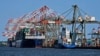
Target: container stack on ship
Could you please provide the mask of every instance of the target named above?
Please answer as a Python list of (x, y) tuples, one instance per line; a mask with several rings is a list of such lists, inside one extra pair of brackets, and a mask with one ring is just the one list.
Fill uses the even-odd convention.
[[(88, 35), (91, 35), (92, 42), (88, 42), (91, 40), (89, 39), (87, 39), (86, 34), (86, 24), (97, 23), (95, 24), (100, 24), (100, 22), (95, 20), (95, 17), (91, 16), (90, 16), (76, 5), (73, 5), (71, 9), (68, 10), (60, 15), (58, 15), (55, 11), (51, 9), (46, 6), (41, 7), (41, 8), (30, 13), (26, 14), (23, 16), (16, 19), (12, 19), (8, 20), (8, 21), (7, 25), (5, 29), (6, 29), (6, 32), (3, 32), (3, 36), (9, 37), (8, 38), (8, 46), (13, 47), (27, 47), (42, 48), (42, 47), (45, 48), (55, 48), (53, 47), (58, 48), (58, 47), (61, 48), (88, 48), (93, 47), (97, 48), (96, 47), (100, 48), (100, 42), (99, 44), (100, 40), (99, 38), (100, 33), (100, 29), (99, 29), (100, 27), (98, 27), (98, 31), (97, 32), (93, 32), (90, 34)], [(95, 30), (94, 28), (93, 30)]]

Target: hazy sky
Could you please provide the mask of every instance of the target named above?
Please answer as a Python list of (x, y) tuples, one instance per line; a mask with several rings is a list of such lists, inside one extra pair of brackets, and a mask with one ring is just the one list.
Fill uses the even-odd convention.
[[(23, 15), (33, 11), (45, 5), (46, 5), (50, 8), (54, 10), (59, 13), (62, 13), (70, 8), (72, 8), (70, 7), (74, 4), (76, 4), (82, 9), (89, 14), (89, 15), (94, 16), (97, 18), (95, 19), (100, 21), (99, 17), (100, 19), (100, 0), (0, 0), (0, 41), (5, 40), (7, 40), (7, 38), (2, 36), (2, 32), (3, 32), (6, 30), (4, 29), (7, 22), (9, 18), (17, 18)], [(87, 30), (88, 32), (94, 27), (96, 26), (89, 25), (88, 27), (87, 25)], [(90, 26), (92, 27), (89, 27)]]

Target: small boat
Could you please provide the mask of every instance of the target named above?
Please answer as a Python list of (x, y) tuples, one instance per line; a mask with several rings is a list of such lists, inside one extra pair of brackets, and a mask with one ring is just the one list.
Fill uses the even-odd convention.
[(77, 46), (74, 44), (63, 44), (63, 47), (66, 48), (71, 48), (69, 49), (74, 48)]

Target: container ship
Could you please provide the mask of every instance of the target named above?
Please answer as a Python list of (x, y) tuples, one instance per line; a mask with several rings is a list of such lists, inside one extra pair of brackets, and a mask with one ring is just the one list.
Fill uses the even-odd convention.
[[(41, 7), (41, 8), (30, 13), (26, 14), (23, 16), (16, 19), (12, 19), (8, 20), (8, 22), (5, 29), (6, 29), (6, 32), (3, 32), (3, 36), (9, 37), (8, 38), (8, 46), (13, 47), (25, 47), (42, 48), (84, 48), (82, 49), (89, 48), (100, 48), (100, 41), (99, 37), (100, 33), (100, 29), (99, 29), (100, 27), (98, 27), (98, 30), (93, 29), (91, 34), (90, 32), (88, 35), (91, 35), (91, 39), (87, 39), (86, 36), (86, 24), (94, 24), (94, 23), (99, 25), (100, 23), (99, 21), (96, 21), (95, 17), (91, 16), (90, 16), (76, 5), (73, 5), (72, 8), (69, 9), (60, 15), (58, 13), (51, 9), (46, 6)], [(67, 18), (70, 17), (72, 18)]]

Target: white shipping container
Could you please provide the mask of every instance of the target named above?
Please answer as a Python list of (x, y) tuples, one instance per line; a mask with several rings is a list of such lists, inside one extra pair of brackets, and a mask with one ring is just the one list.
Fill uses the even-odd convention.
[(25, 36), (25, 39), (45, 39), (45, 36)]

